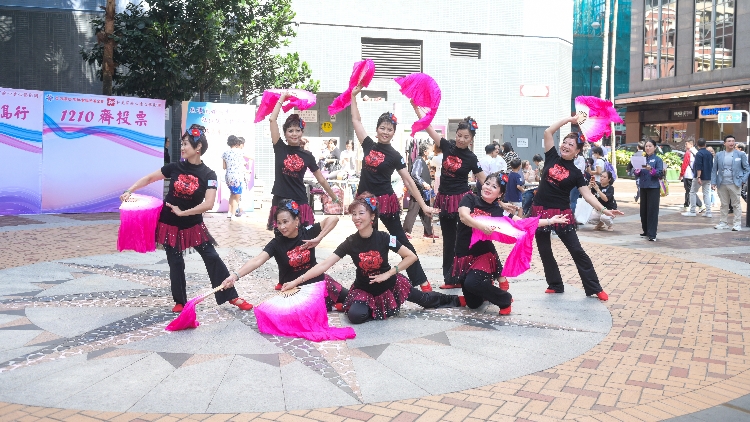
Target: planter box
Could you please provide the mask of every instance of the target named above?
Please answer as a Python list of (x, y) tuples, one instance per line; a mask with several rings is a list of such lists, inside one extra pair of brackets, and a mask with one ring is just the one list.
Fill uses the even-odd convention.
[(679, 182), (679, 170), (675, 169), (668, 168), (666, 173), (667, 179), (670, 182)]
[(618, 165), (616, 166), (617, 176), (619, 178), (632, 179), (636, 178), (635, 177), (628, 174), (627, 170), (627, 166), (622, 165)]

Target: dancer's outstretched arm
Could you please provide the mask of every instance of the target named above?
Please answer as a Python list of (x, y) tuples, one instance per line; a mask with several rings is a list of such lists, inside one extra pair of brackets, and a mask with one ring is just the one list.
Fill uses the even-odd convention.
[(318, 264), (306, 272), (306, 273), (292, 281), (284, 284), (281, 290), (284, 291), (291, 289), (299, 285), (312, 278), (316, 277), (325, 273), (329, 269), (337, 262), (342, 258), (333, 253), (326, 259), (326, 260)]
[(251, 273), (261, 266), (270, 259), (270, 255), (266, 251), (262, 251), (259, 255), (249, 260), (238, 270), (232, 273), (222, 282), (222, 290), (224, 290), (233, 287), (239, 279)]
[[(439, 146), (441, 141), (442, 137), (430, 124), (425, 130), (434, 142), (436, 144)], [(411, 104), (418, 118), (421, 119), (426, 114), (411, 100)]]
[(165, 177), (162, 173), (160, 169), (139, 179), (120, 196), (121, 201), (125, 201), (129, 198), (131, 194), (137, 190), (142, 188), (154, 182), (165, 179)]

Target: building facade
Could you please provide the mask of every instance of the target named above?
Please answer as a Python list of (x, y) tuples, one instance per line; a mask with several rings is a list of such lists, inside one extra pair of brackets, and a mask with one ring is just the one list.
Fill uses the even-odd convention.
[(648, 138), (669, 144), (678, 149), (684, 149), (684, 140), (694, 139), (719, 140), (730, 134), (743, 142), (747, 135), (747, 117), (743, 117), (742, 124), (718, 124), (716, 112), (724, 110), (747, 110), (750, 105), (750, 0), (639, 0), (632, 3), (632, 19), (630, 91), (615, 98), (617, 107), (626, 107), (627, 143), (634, 143)]

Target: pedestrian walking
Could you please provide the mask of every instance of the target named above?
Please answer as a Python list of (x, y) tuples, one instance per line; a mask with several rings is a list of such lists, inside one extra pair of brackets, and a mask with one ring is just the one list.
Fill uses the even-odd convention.
[(732, 231), (741, 231), (742, 210), (740, 190), (743, 183), (750, 172), (747, 156), (744, 152), (737, 150), (734, 136), (728, 134), (724, 140), (725, 150), (718, 152), (714, 158), (711, 179), (712, 189), (717, 191), (721, 205), (720, 223), (714, 227), (718, 229), (726, 229), (730, 227), (727, 223), (730, 206), (733, 208), (734, 221), (732, 227)]

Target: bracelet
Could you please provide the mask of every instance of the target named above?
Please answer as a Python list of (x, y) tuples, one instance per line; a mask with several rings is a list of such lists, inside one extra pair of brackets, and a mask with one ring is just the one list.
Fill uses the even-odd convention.
[(552, 224), (551, 221), (552, 220), (548, 218), (547, 221), (549, 226), (553, 225)]
[(393, 268), (395, 269), (395, 273), (398, 274), (400, 271), (398, 265), (394, 265)]
[(241, 278), (238, 273), (239, 272), (233, 271), (232, 274), (234, 274), (236, 276), (237, 280), (238, 282), (240, 278)]
[(129, 190), (127, 189), (122, 193), (126, 193), (131, 194), (133, 193)]

